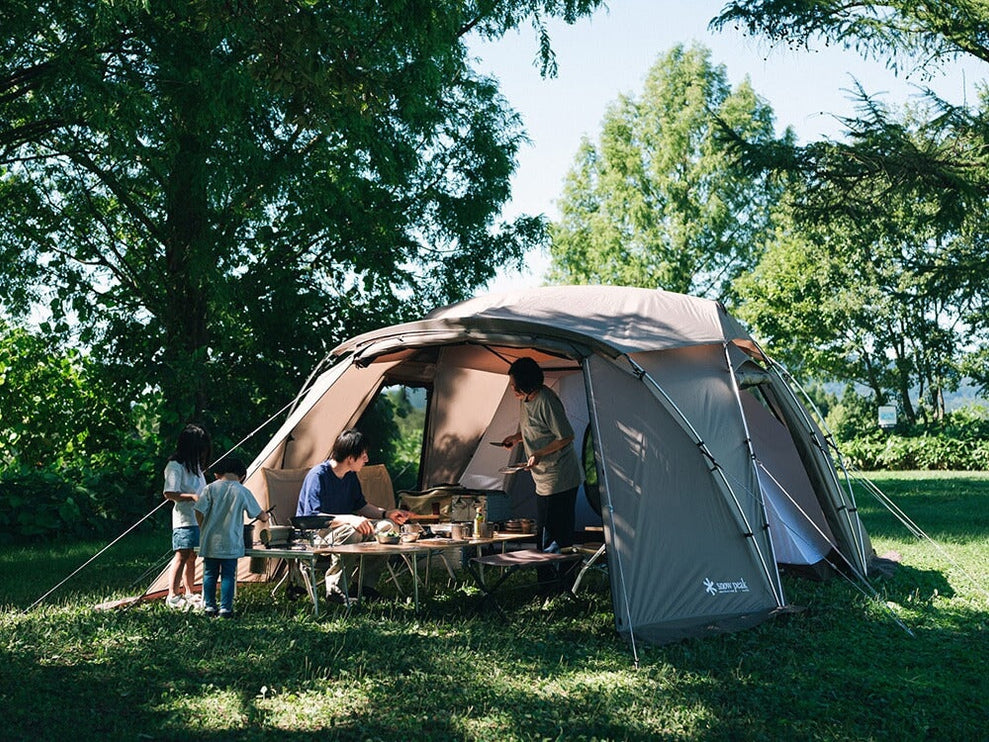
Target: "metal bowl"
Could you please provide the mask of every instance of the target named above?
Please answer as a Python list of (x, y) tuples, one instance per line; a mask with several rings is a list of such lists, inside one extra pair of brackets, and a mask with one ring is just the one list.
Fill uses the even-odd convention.
[(399, 536), (386, 533), (380, 533), (375, 535), (376, 540), (379, 544), (390, 545), (394, 545), (399, 543)]
[(400, 535), (400, 539), (401, 543), (412, 543), (418, 540), (420, 533), (418, 532), (407, 532)]

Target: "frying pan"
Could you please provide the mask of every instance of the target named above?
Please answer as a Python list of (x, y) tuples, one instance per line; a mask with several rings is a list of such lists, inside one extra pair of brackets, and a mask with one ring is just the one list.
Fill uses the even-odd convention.
[(302, 530), (327, 529), (335, 518), (330, 515), (312, 515), (310, 516), (297, 516), (290, 518), (291, 522), (294, 527)]

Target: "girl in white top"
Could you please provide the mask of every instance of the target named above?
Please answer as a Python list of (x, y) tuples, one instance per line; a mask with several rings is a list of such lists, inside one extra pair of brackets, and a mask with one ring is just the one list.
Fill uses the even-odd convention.
[(172, 545), (174, 556), (170, 568), (169, 593), (166, 603), (170, 608), (191, 608), (195, 576), (195, 549), (199, 544), (199, 528), (193, 507), (206, 484), (203, 469), (207, 462), (211, 448), (210, 437), (201, 427), (189, 424), (179, 434), (176, 449), (165, 465), (163, 496), (174, 503), (172, 515)]

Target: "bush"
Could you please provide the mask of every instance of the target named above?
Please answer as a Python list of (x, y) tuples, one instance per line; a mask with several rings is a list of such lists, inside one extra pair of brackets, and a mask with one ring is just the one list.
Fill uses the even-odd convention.
[(7, 541), (24, 541), (68, 535), (81, 536), (86, 534), (83, 513), (88, 507), (89, 494), (84, 487), (72, 484), (47, 470), (10, 469), (0, 473), (0, 539)]
[(146, 441), (134, 441), (131, 446), (95, 458), (85, 467), (46, 468), (12, 465), (0, 470), (0, 541), (11, 543), (58, 538), (88, 538), (114, 535), (122, 528), (133, 524), (161, 501), (161, 473), (154, 454), (148, 450), (154, 443)]
[(957, 438), (941, 434), (930, 434), (912, 437), (893, 435), (880, 439), (863, 437), (841, 442), (839, 447), (845, 459), (858, 468), (865, 470), (948, 470), (971, 471), (989, 469), (989, 441)]

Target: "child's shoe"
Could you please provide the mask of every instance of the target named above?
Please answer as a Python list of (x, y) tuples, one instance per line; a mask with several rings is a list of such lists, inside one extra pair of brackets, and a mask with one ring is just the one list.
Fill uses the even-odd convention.
[(168, 596), (166, 600), (166, 606), (171, 609), (176, 610), (187, 610), (188, 607), (184, 599), (183, 595), (177, 594)]
[(236, 617), (233, 611), (221, 610), (219, 612), (219, 617), (222, 619), (232, 619)]
[(216, 618), (218, 614), (218, 611), (216, 607), (207, 607), (204, 609), (204, 613), (207, 618)]

